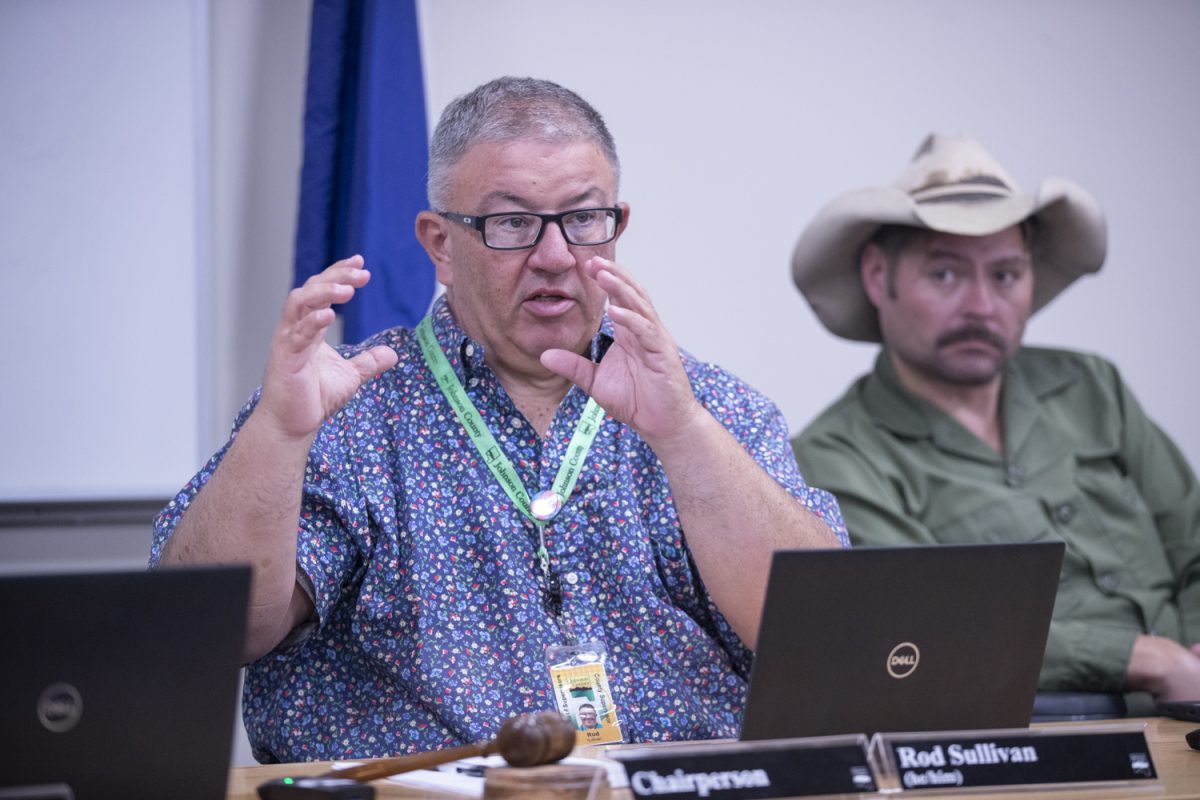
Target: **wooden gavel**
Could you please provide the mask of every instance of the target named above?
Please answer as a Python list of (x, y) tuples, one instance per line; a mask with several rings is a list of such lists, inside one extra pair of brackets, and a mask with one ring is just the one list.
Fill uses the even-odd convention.
[(505, 721), (494, 740), (441, 750), (375, 760), (356, 766), (327, 772), (324, 777), (347, 778), (365, 782), (412, 770), (429, 768), (464, 758), (500, 754), (511, 766), (526, 767), (554, 763), (568, 755), (574, 747), (576, 739), (574, 726), (558, 712), (542, 711), (513, 717)]

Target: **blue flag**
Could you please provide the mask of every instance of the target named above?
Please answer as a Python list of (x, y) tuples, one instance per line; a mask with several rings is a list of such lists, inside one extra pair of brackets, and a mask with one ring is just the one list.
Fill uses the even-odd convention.
[(351, 344), (387, 327), (415, 324), (425, 313), (434, 291), (434, 269), (414, 235), (415, 214), (426, 207), (427, 133), (415, 0), (315, 0), (313, 6), (304, 131), (304, 150), (295, 256), (295, 286), (339, 259), (361, 252), (373, 279), (350, 303), (335, 308), (343, 315), (343, 340)]

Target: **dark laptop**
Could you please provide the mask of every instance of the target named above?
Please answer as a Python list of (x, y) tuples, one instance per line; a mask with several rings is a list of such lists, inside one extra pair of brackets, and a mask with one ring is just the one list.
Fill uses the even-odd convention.
[(1026, 727), (1029, 722), (1065, 548), (1062, 542), (828, 550), (791, 550), (774, 553), (742, 728), (743, 740), (862, 733)]
[(250, 567), (235, 566), (147, 571), (0, 576), (0, 746), (5, 762), (0, 774), (0, 797), (35, 797), (104, 800), (111, 798), (219, 798), (225, 796), (234, 730), (234, 718), (250, 578)]

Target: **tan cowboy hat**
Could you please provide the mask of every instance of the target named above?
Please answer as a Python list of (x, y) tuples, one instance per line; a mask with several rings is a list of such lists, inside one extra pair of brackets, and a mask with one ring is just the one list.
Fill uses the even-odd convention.
[(1034, 312), (1044, 306), (1079, 276), (1100, 270), (1106, 254), (1106, 226), (1102, 210), (1092, 196), (1076, 184), (1061, 178), (1045, 178), (1034, 195), (1022, 194), (1016, 184), (978, 142), (968, 136), (932, 134), (919, 147), (911, 163), (891, 186), (858, 190), (837, 197), (819, 212), (797, 241), (792, 260), (793, 279), (826, 329), (843, 338), (865, 341), (881, 341), (877, 315), (862, 286), (859, 267), (860, 250), (882, 224), (897, 224), (968, 236), (990, 235), (1036, 215), (1038, 223), (1032, 254), (1035, 268)]

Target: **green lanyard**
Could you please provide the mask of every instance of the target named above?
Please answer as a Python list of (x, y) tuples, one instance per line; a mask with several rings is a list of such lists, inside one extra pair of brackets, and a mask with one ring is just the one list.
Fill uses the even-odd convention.
[(538, 558), (544, 574), (549, 578), (549, 557), (545, 546), (544, 531), (547, 522), (556, 515), (572, 492), (588, 452), (599, 430), (605, 412), (594, 399), (589, 397), (568, 446), (567, 452), (550, 490), (541, 492), (531, 499), (514, 467), (504, 454), (463, 387), (445, 356), (433, 331), (431, 318), (427, 316), (416, 327), (417, 338), (427, 365), (448, 402), (493, 475), (520, 511), (533, 521), (539, 532)]

